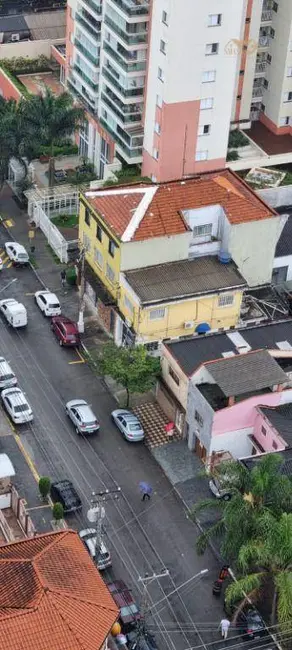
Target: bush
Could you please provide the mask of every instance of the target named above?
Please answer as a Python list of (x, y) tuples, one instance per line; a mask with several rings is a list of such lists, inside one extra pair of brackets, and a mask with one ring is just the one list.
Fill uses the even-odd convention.
[(235, 161), (239, 159), (239, 155), (237, 151), (235, 150), (229, 150), (227, 154), (227, 161)]
[(240, 130), (237, 129), (230, 132), (228, 146), (230, 148), (236, 148), (248, 145), (249, 141)]
[(13, 57), (10, 59), (1, 59), (1, 66), (15, 75), (38, 72), (43, 72), (51, 70), (50, 61), (46, 56), (42, 55), (36, 58), (22, 57)]
[(39, 479), (38, 488), (39, 486), (39, 491), (42, 497), (42, 498), (46, 498), (48, 496), (50, 489), (51, 485), (51, 481), (49, 477), (44, 476)]
[(56, 502), (53, 507), (52, 513), (55, 521), (58, 521), (64, 518), (64, 510), (62, 504), (58, 502)]

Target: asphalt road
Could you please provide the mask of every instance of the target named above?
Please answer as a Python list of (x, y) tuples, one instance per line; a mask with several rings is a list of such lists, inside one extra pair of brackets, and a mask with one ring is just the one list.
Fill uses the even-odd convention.
[[(18, 428), (24, 447), (33, 460), (40, 475), (48, 475), (53, 479), (70, 478), (82, 498), (83, 507), (81, 515), (69, 517), (68, 521), (73, 528), (80, 529), (89, 525), (86, 516), (93, 491), (121, 488), (120, 499), (109, 498), (106, 504), (106, 542), (112, 554), (113, 566), (109, 578), (123, 578), (140, 604), (143, 597), (143, 586), (139, 578), (147, 574), (159, 573), (167, 567), (169, 575), (153, 581), (148, 588), (148, 608), (152, 607), (147, 618), (148, 625), (154, 631), (159, 649), (180, 650), (194, 650), (200, 648), (214, 650), (224, 647), (255, 649), (259, 643), (243, 643), (235, 630), (231, 630), (230, 639), (225, 643), (220, 640), (218, 626), (223, 614), (222, 603), (212, 596), (212, 581), (217, 578), (219, 567), (211, 552), (207, 551), (203, 557), (198, 557), (195, 550), (197, 529), (187, 518), (181, 504), (161, 470), (143, 444), (130, 444), (124, 441), (110, 419), (110, 412), (117, 406), (104, 385), (91, 371), (74, 350), (61, 349), (50, 330), (49, 320), (42, 316), (32, 296), (40, 287), (37, 279), (30, 269), (16, 269), (11, 268), (1, 271), (0, 290), (15, 276), (19, 280), (0, 294), (1, 298), (14, 297), (26, 305), (28, 316), (28, 327), (20, 331), (9, 328), (4, 320), (0, 320), (1, 353), (10, 363), (18, 378), (19, 385), (25, 392), (35, 415), (33, 423)], [(85, 438), (78, 436), (65, 414), (64, 402), (77, 397), (84, 398), (91, 404), (101, 423), (100, 432), (94, 436)], [(141, 479), (149, 482), (153, 488), (151, 502), (142, 503), (138, 486)], [(208, 576), (192, 579), (196, 574), (207, 567)], [(7, 238), (0, 227), (0, 249)], [(186, 582), (188, 583), (175, 594), (165, 597)]]

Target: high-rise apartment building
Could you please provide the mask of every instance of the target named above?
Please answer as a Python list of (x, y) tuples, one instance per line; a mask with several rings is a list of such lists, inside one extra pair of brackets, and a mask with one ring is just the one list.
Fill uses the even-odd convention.
[(275, 134), (291, 133), (292, 117), (292, 0), (208, 0), (88, 0), (68, 0), (67, 35), (67, 86), (86, 106), (88, 119), (80, 135), (80, 152), (94, 162), (98, 173), (102, 178), (105, 165), (117, 158), (129, 164), (139, 163), (144, 174), (159, 182), (225, 166), (229, 130), (235, 127), (248, 128), (253, 120), (260, 120)]

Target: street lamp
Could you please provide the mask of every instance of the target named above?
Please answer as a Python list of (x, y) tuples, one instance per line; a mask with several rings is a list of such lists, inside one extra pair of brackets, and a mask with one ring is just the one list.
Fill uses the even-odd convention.
[(0, 289), (0, 293), (1, 293), (5, 290), (12, 284), (17, 281), (17, 278), (13, 278), (9, 283), (2, 288)]
[(181, 589), (191, 582), (197, 578), (202, 576), (208, 573), (209, 571), (208, 569), (204, 569), (199, 572), (180, 585), (162, 598), (155, 603), (151, 604), (150, 610), (151, 609), (155, 608), (159, 605), (164, 601), (168, 599), (171, 595), (175, 594)]

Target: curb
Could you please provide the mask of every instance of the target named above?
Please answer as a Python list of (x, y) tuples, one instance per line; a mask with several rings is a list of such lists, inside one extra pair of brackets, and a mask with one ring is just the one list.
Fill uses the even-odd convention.
[[(30, 261), (29, 260), (29, 265), (31, 270), (32, 270), (43, 289), (47, 289), (47, 287), (43, 281)], [(2, 217), (0, 219), (0, 225), (3, 227), (5, 231), (9, 233), (10, 238), (15, 242), (16, 242), (16, 240), (12, 233), (11, 233), (9, 229), (5, 224)]]

